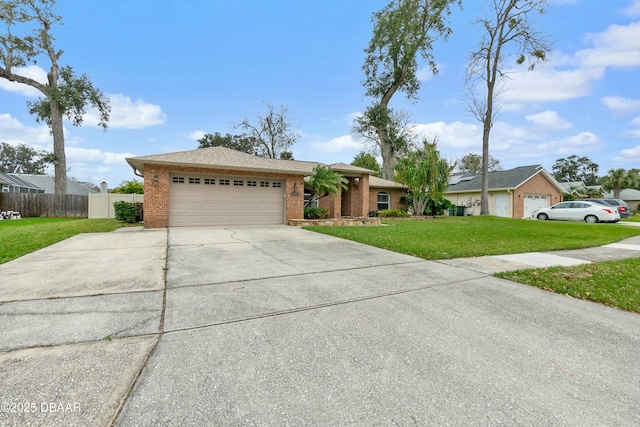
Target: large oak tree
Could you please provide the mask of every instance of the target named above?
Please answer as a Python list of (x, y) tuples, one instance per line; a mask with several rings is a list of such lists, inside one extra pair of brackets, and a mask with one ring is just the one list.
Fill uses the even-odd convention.
[(402, 138), (401, 128), (394, 121), (394, 115), (389, 105), (392, 98), (397, 91), (403, 92), (408, 99), (416, 99), (421, 84), (417, 74), (420, 59), (427, 63), (432, 73), (437, 74), (437, 69), (433, 54), (434, 41), (447, 38), (451, 32), (447, 19), (452, 4), (461, 4), (460, 0), (392, 0), (380, 11), (373, 14), (373, 34), (366, 50), (366, 57), (362, 68), (365, 74), (364, 86), (367, 95), (374, 100), (361, 117), (366, 121), (356, 124), (368, 132), (375, 131), (375, 142), (379, 147), (383, 162), (382, 169), (382, 178), (393, 179), (394, 167), (397, 162), (399, 150), (406, 150), (406, 139)]
[[(62, 19), (55, 11), (55, 0), (0, 0), (0, 21), (4, 27), (0, 31), (0, 78), (30, 86), (41, 92), (43, 96), (37, 102), (28, 102), (29, 111), (36, 116), (36, 121), (47, 123), (53, 138), (53, 148), (55, 171), (55, 194), (66, 194), (67, 174), (63, 122), (65, 116), (73, 125), (80, 126), (89, 105), (98, 109), (100, 116), (99, 125), (106, 129), (110, 111), (108, 100), (100, 90), (94, 86), (86, 75), (78, 77), (70, 66), (62, 66), (60, 62), (63, 51), (56, 48), (54, 42), (53, 27), (62, 23)], [(20, 69), (30, 64), (42, 64), (46, 60), (49, 64), (46, 84), (19, 73)]]
[(35, 174), (40, 175), (46, 173), (46, 169), (54, 160), (52, 153), (42, 150), (37, 150), (25, 144), (20, 144), (16, 146), (3, 142), (0, 145), (0, 172), (6, 173), (29, 174)]

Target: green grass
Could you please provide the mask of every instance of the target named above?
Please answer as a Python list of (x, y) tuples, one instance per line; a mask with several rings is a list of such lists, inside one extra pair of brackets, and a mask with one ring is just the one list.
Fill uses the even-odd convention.
[(471, 217), (446, 217), (429, 220), (385, 221), (386, 227), (329, 227), (313, 226), (306, 229), (367, 244), (373, 246), (430, 260), (517, 253), (574, 249), (597, 246), (612, 243), (631, 236), (640, 235), (640, 227), (626, 227), (613, 224), (593, 224), (565, 222), (524, 220), (483, 216)]
[(627, 260), (602, 262), (570, 267), (555, 267), (540, 269), (530, 269), (494, 274), (498, 277), (538, 287), (543, 289), (577, 298), (594, 301), (622, 309), (640, 313), (640, 284), (638, 280), (640, 269), (640, 258), (625, 259)]
[(637, 214), (631, 217), (622, 219), (621, 221), (630, 222), (640, 222), (640, 215)]
[(113, 219), (86, 219), (64, 218), (25, 218), (20, 220), (8, 220), (0, 221), (0, 264), (4, 263), (73, 236), (80, 233), (107, 232), (120, 228), (122, 224)]

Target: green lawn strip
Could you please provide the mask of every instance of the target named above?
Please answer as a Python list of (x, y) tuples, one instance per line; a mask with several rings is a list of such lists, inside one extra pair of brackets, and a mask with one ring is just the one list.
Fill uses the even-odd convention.
[(568, 295), (572, 297), (594, 301), (626, 310), (640, 313), (640, 283), (638, 279), (640, 275), (640, 258), (633, 258), (625, 260), (601, 262), (569, 267), (555, 267), (539, 269), (530, 269), (499, 273), (495, 274), (496, 277), (534, 286), (557, 293)]
[(621, 221), (630, 222), (640, 222), (640, 215), (637, 214), (631, 217), (622, 219)]
[(108, 232), (122, 227), (122, 223), (112, 219), (87, 219), (65, 218), (26, 218), (19, 220), (8, 220), (0, 221), (0, 264), (4, 263), (81, 233)]
[(483, 216), (471, 217), (445, 217), (425, 220), (385, 221), (386, 227), (347, 227), (313, 226), (306, 229), (430, 260), (543, 251), (575, 249), (598, 246), (616, 242), (627, 237), (640, 235), (640, 227), (626, 227), (613, 224), (593, 224), (566, 222), (526, 220)]

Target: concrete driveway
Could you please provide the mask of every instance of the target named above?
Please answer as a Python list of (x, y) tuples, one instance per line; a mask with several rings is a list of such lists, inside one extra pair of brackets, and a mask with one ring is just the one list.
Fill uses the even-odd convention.
[[(0, 413), (0, 425), (362, 425), (640, 425), (640, 316), (490, 277), (487, 272), (509, 260), (479, 260), (430, 262), (291, 227), (178, 228), (77, 236), (44, 250), (0, 266), (0, 403), (9, 402), (16, 412)], [(636, 240), (626, 249), (626, 256), (638, 256)], [(30, 413), (19, 413), (19, 403), (29, 403)]]

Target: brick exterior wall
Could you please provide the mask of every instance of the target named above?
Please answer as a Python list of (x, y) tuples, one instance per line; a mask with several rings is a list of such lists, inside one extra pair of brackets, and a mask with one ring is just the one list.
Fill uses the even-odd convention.
[(549, 195), (550, 206), (563, 201), (563, 193), (554, 186), (542, 173), (539, 173), (514, 191), (513, 196), (514, 203), (513, 204), (513, 218), (522, 218), (524, 215), (524, 198), (525, 194), (534, 194)]
[[(265, 177), (281, 179), (285, 179), (285, 200), (286, 220), (295, 219), (302, 219), (304, 215), (304, 185), (303, 176), (256, 172), (196, 167), (144, 164), (144, 188), (145, 194), (144, 217), (145, 228), (160, 228), (169, 226), (169, 191), (170, 173), (177, 172), (260, 177)], [(153, 185), (154, 176), (158, 176), (158, 185)]]
[(342, 213), (342, 193), (337, 193), (339, 194), (326, 196), (320, 199), (318, 206), (323, 209), (327, 210), (329, 218), (340, 218)]
[(369, 211), (377, 211), (377, 197), (379, 192), (387, 192), (390, 196), (390, 209), (401, 209), (406, 210), (408, 207), (406, 203), (401, 203), (401, 199), (407, 196), (407, 191), (403, 189), (395, 188), (370, 188), (368, 198), (368, 202)]

